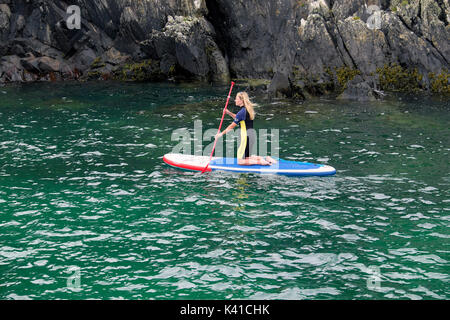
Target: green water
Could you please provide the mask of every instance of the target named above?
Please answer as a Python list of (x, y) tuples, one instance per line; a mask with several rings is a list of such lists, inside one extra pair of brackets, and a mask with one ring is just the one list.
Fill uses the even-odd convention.
[(193, 130), (194, 120), (202, 120), (205, 128), (217, 128), (228, 88), (201, 85), (88, 83), (84, 84), (43, 84), (0, 88), (0, 299), (391, 299), (449, 299), (450, 175), (449, 170), (450, 114), (449, 101), (442, 98), (412, 97), (392, 97), (377, 103), (352, 103), (321, 99), (301, 104), (258, 101), (256, 128), (280, 129), (280, 158), (330, 164), (338, 170), (336, 176), (300, 178), (217, 172), (205, 175), (173, 169), (163, 163), (162, 158), (177, 142), (171, 141), (171, 133), (178, 128)]

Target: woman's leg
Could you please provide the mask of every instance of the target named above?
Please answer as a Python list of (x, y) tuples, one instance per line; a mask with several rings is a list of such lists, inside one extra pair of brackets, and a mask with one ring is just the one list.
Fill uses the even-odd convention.
[(267, 161), (266, 159), (260, 156), (255, 155), (251, 155), (251, 156), (247, 158), (250, 159), (258, 161), (263, 161), (261, 160)]
[[(275, 162), (268, 161), (264, 158), (259, 156), (253, 155), (250, 156), (249, 137), (246, 138), (246, 143), (242, 144), (241, 145), (238, 150), (238, 164), (241, 165), (263, 165), (268, 166)], [(272, 161), (274, 161), (273, 158)]]

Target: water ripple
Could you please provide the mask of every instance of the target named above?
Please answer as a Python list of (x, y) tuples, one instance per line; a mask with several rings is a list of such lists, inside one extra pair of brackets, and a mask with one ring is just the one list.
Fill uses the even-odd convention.
[[(0, 177), (2, 184), (0, 191), (0, 297), (4, 299), (172, 299), (176, 298), (211, 299), (447, 299), (448, 283), (450, 177), (448, 173), (448, 110), (422, 113), (422, 106), (389, 102), (371, 105), (372, 111), (357, 103), (346, 105), (323, 101), (295, 105), (279, 101), (275, 104), (263, 104), (257, 111), (269, 119), (257, 122), (261, 128), (281, 128), (280, 154), (287, 159), (328, 163), (337, 167), (338, 175), (327, 178), (298, 178), (225, 173), (202, 174), (177, 170), (162, 164), (162, 156), (173, 147), (171, 132), (198, 118), (213, 128), (222, 88), (199, 91), (197, 87), (180, 87), (157, 84), (143, 84), (120, 87), (71, 87), (71, 92), (48, 90), (50, 96), (43, 99), (41, 89), (27, 93), (8, 88), (0, 105), (2, 116), (0, 122)], [(70, 286), (77, 269), (80, 276), (80, 287)], [(409, 114), (398, 112), (402, 108), (410, 108)], [(24, 115), (14, 108), (27, 109)], [(17, 105), (17, 95), (25, 105)], [(164, 96), (170, 97), (169, 102), (160, 100)]]

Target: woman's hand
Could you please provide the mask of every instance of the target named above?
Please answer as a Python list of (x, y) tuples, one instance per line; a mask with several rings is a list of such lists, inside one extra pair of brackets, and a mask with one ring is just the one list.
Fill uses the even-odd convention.
[(219, 134), (218, 132), (215, 136), (215, 138), (216, 140), (223, 136), (223, 134), (221, 131)]

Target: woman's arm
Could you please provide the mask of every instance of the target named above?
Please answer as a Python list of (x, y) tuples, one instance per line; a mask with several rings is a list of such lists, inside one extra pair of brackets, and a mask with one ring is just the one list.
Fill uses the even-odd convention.
[(216, 136), (216, 139), (221, 137), (226, 134), (230, 131), (234, 129), (237, 125), (235, 122), (232, 122), (225, 130), (220, 133), (219, 132)]
[(235, 114), (231, 112), (230, 112), (227, 108), (226, 113), (232, 117), (234, 120), (236, 118), (236, 114)]

